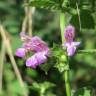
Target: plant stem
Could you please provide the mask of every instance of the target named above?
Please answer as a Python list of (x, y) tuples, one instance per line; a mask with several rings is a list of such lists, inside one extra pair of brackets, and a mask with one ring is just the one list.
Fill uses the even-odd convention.
[(2, 42), (1, 52), (0, 57), (1, 55), (0, 62), (0, 95), (2, 92), (2, 85), (3, 73), (3, 69), (5, 56), (5, 45), (3, 39)]
[(88, 53), (93, 53), (91, 54), (96, 53), (96, 49), (88, 49), (86, 50), (79, 50), (76, 52), (82, 54), (85, 53), (83, 54)]
[(27, 5), (25, 4), (27, 4), (29, 0), (24, 0), (24, 4), (26, 5), (24, 9), (25, 11), (25, 17), (22, 24), (22, 31), (20, 32), (28, 32), (29, 36), (32, 36), (32, 31), (33, 23), (32, 25), (33, 21), (32, 18), (35, 11), (35, 7), (31, 7)]
[(29, 12), (28, 17), (28, 24), (29, 22), (28, 26), (28, 30), (29, 36), (32, 36), (32, 8), (29, 7), (29, 11), (28, 14)]
[(64, 13), (61, 12), (60, 15), (60, 23), (61, 35), (62, 44), (63, 44), (65, 40), (64, 39), (64, 35), (65, 23), (65, 18)]
[(70, 84), (69, 79), (69, 70), (65, 70), (64, 74), (65, 78), (65, 82), (66, 92), (67, 96), (71, 96)]
[(32, 36), (33, 28), (33, 20), (32, 20), (34, 12), (35, 12), (35, 7), (29, 7), (28, 16), (28, 24), (29, 22), (28, 27), (29, 36)]
[[(68, 66), (68, 70), (67, 68), (64, 72), (65, 82), (66, 92), (67, 96), (71, 96), (71, 93), (69, 79), (69, 67), (68, 58), (67, 61), (66, 65), (67, 64), (66, 66)], [(61, 34), (62, 44), (64, 44), (65, 38), (64, 40), (64, 36), (65, 22), (65, 17), (64, 13), (61, 13), (60, 16), (60, 24)]]
[(45, 89), (43, 88), (41, 88), (40, 95), (40, 96), (44, 96)]
[[(0, 23), (0, 32), (1, 36), (4, 41), (4, 44), (7, 46), (5, 46), (7, 50), (6, 50), (8, 53), (9, 57), (11, 61), (11, 63), (12, 65), (18, 80), (22, 89), (26, 88), (24, 87), (24, 83), (18, 68), (14, 57), (12, 53), (11, 45), (10, 44), (9, 40), (6, 36), (5, 32), (6, 32), (2, 25)], [(22, 96), (28, 96), (28, 95), (27, 91), (23, 91), (24, 95)]]
[(76, 4), (77, 10), (79, 23), (80, 30), (81, 32), (81, 24), (80, 13), (77, 1)]

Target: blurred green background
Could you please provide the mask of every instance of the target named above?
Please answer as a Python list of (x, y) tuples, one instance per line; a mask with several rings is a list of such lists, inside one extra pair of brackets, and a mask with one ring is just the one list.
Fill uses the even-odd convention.
[[(25, 63), (25, 61), (20, 58), (19, 58), (14, 55), (16, 62), (25, 83), (26, 88), (27, 92), (28, 90), (29, 96), (42, 96), (42, 91), (43, 89), (45, 95), (43, 96), (66, 96), (65, 93), (64, 78), (56, 68), (51, 68), (48, 72), (48, 74), (47, 74), (39, 68), (35, 70), (28, 68), (26, 68)], [(78, 15), (73, 12), (73, 14), (70, 14), (66, 12), (66, 25), (71, 24), (75, 26), (76, 30), (76, 37), (77, 41), (81, 41), (81, 45), (78, 49), (95, 49), (96, 47), (96, 1), (94, 0), (78, 0), (80, 11), (81, 27), (81, 31), (79, 25)], [(73, 91), (76, 90), (78, 91), (80, 88), (85, 87), (90, 87), (92, 90), (93, 95), (91, 96), (96, 96), (96, 53), (92, 53), (94, 54), (77, 54), (70, 59), (70, 69), (71, 69), (70, 73), (71, 87)], [(20, 47), (22, 43), (20, 40), (19, 36), (20, 30), (21, 32), (22, 22), (23, 20), (25, 15), (24, 11), (23, 0), (0, 0), (0, 20), (3, 25), (8, 32), (9, 37), (11, 41), (11, 45), (13, 52), (13, 54), (15, 54), (16, 49)], [(61, 14), (57, 11), (51, 11), (43, 9), (37, 8), (36, 9), (32, 17), (33, 21), (33, 35), (37, 35), (41, 37), (42, 39), (48, 43), (50, 47), (53, 47), (53, 43), (60, 44), (61, 44), (60, 29), (59, 18), (59, 14)], [(11, 65), (10, 58), (9, 60), (8, 54), (6, 54), (6, 58), (4, 62), (3, 73), (3, 88), (2, 95), (0, 95), (1, 96), (23, 96), (22, 94), (22, 90), (15, 75), (14, 71)], [(72, 7), (73, 5), (73, 8), (76, 8), (76, 0), (70, 0), (71, 4)], [(1, 50), (2, 41), (1, 36), (0, 39), (0, 48)], [(79, 95), (82, 96), (84, 95)], [(85, 95), (88, 96), (90, 95)]]

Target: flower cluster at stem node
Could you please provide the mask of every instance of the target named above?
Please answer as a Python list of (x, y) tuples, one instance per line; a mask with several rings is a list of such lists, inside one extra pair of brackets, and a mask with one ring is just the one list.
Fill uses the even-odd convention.
[(26, 66), (28, 67), (35, 68), (39, 65), (46, 62), (48, 57), (49, 57), (50, 52), (49, 49), (48, 45), (42, 40), (40, 40), (42, 39), (37, 36), (31, 37), (27, 35), (23, 32), (21, 32), (20, 35), (20, 37), (23, 42), (22, 47), (17, 49), (16, 52), (16, 56), (23, 58), (25, 57), (27, 53), (32, 52), (36, 53), (35, 54), (28, 58), (27, 58), (26, 62)]

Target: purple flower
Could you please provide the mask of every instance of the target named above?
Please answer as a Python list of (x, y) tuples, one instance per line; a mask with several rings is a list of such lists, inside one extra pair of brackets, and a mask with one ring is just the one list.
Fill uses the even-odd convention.
[(39, 52), (47, 50), (49, 50), (48, 45), (42, 40), (37, 36), (35, 36), (30, 39), (32, 40), (28, 40), (30, 41), (24, 43), (23, 46), (25, 48), (32, 51)]
[(23, 42), (27, 42), (32, 38), (24, 33), (26, 32), (21, 32), (20, 34), (20, 38)]
[(17, 55), (15, 56), (21, 57), (23, 57), (21, 58), (25, 57), (26, 53), (26, 50), (23, 48), (19, 48), (17, 49), (15, 54)]
[(80, 44), (80, 42), (75, 42), (73, 41), (75, 34), (75, 28), (72, 26), (70, 25), (66, 27), (64, 37), (65, 35), (65, 38), (66, 42), (62, 45), (65, 46), (67, 49), (67, 55), (69, 56), (73, 56), (75, 53), (77, 48)]
[(40, 37), (34, 36), (36, 37), (33, 37), (31, 41), (33, 45), (32, 44), (33, 49), (37, 52), (42, 51), (49, 50), (48, 46), (44, 41), (39, 38)]
[(26, 60), (26, 66), (29, 67), (35, 68), (39, 65), (46, 62), (47, 61), (47, 57), (44, 55), (47, 55), (43, 52), (38, 52), (36, 53), (32, 56)]
[(64, 37), (65, 35), (66, 42), (72, 42), (75, 36), (75, 28), (71, 25), (70, 25), (65, 28), (65, 32)]
[(38, 65), (43, 63), (47, 61), (47, 57), (49, 57), (50, 53), (48, 46), (42, 39), (37, 36), (31, 37), (27, 35), (23, 32), (21, 32), (20, 35), (21, 40), (23, 41), (22, 48), (18, 48), (16, 52), (16, 56), (21, 57), (25, 57), (26, 53), (33, 52), (35, 52), (35, 54), (27, 59), (26, 62), (26, 66), (29, 67), (36, 68)]
[(72, 43), (67, 42), (63, 45), (66, 47), (67, 47), (67, 52), (68, 56), (73, 56), (74, 55), (77, 48), (80, 44), (80, 42), (70, 42)]
[(48, 46), (42, 39), (37, 36), (32, 37), (28, 36), (23, 32), (21, 32), (20, 35), (21, 40), (24, 42), (23, 45), (23, 47), (27, 50), (32, 51), (39, 52), (47, 50), (49, 50)]

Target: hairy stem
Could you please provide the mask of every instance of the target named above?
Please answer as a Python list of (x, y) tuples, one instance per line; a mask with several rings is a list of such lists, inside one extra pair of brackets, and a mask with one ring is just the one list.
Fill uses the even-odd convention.
[[(67, 68), (64, 72), (65, 82), (66, 92), (67, 96), (71, 96), (71, 93), (69, 79), (69, 65), (68, 60), (67, 58), (67, 63), (66, 63), (68, 67), (68, 71)], [(62, 13), (60, 15), (60, 21), (61, 35), (62, 43), (63, 45), (65, 41), (64, 36), (65, 22), (65, 15), (66, 14)]]
[(67, 96), (71, 96), (70, 84), (69, 77), (69, 70), (65, 70), (64, 74), (65, 78), (65, 81), (66, 93)]
[(60, 13), (60, 23), (61, 35), (62, 44), (63, 44), (65, 40), (64, 39), (64, 35), (65, 23), (65, 18), (64, 13)]

